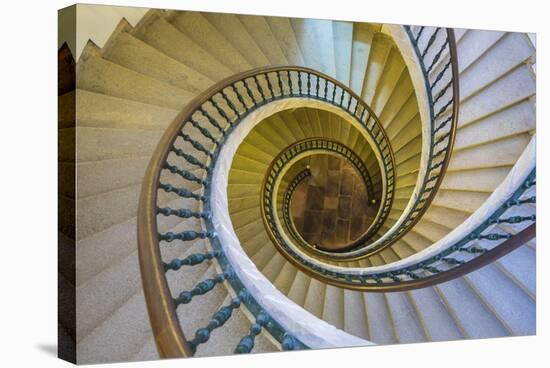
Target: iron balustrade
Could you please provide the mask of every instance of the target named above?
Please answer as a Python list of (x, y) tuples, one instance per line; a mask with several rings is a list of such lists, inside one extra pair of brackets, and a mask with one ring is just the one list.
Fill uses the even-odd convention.
[[(285, 66), (259, 68), (238, 74), (216, 84), (190, 102), (168, 128), (158, 144), (147, 169), (141, 191), (138, 215), (138, 245), (141, 275), (150, 320), (160, 357), (193, 356), (198, 345), (208, 342), (211, 331), (222, 327), (235, 309), (245, 307), (256, 319), (249, 332), (234, 349), (238, 353), (252, 351), (255, 336), (264, 328), (286, 350), (308, 348), (305, 344), (284, 329), (246, 289), (231, 265), (214, 230), (210, 200), (213, 170), (222, 146), (235, 127), (251, 113), (272, 102), (285, 99), (304, 98), (322, 101), (346, 113), (362, 126), (375, 144), (374, 149), (381, 162), (385, 201), (388, 212), (393, 198), (395, 169), (393, 152), (385, 132), (375, 114), (354, 92), (336, 80), (312, 69), (300, 67)], [(176, 309), (209, 292), (223, 283), (230, 287), (237, 297), (213, 315), (209, 324), (193, 333), (194, 338), (187, 338), (178, 320)], [(166, 277), (166, 272), (178, 272), (183, 266), (191, 267), (204, 262), (217, 262), (223, 271), (213, 278), (201, 281), (192, 290), (180, 292), (174, 299)], [(163, 261), (160, 248), (169, 244), (180, 246), (198, 239), (206, 241), (212, 251), (166, 262)], [(188, 221), (193, 221), (185, 231), (161, 233), (158, 228), (157, 216), (176, 216)], [(185, 199), (185, 208), (164, 207), (159, 202), (159, 191)]]
[(298, 173), (296, 175), (291, 181), (288, 185), (283, 195), (282, 206), (282, 215), (285, 228), (289, 233), (293, 240), (300, 244), (304, 247), (308, 246), (307, 242), (303, 239), (299, 233), (296, 228), (293, 220), (291, 216), (291, 204), (292, 198), (296, 189), (303, 181), (311, 176), (310, 170), (306, 168)]
[[(278, 246), (284, 249), (283, 254), (289, 255), (288, 259), (309, 275), (330, 284), (348, 289), (373, 292), (405, 291), (434, 285), (451, 280), (476, 270), (511, 252), (536, 236), (536, 210), (532, 205), (536, 203), (535, 187), (536, 183), (536, 172), (534, 168), (527, 178), (501, 206), (486, 217), (485, 221), (464, 237), (432, 256), (417, 260), (414, 264), (395, 268), (390, 271), (367, 273), (338, 272), (327, 268), (303, 258), (291, 247), (280, 232), (274, 232), (273, 239), (278, 242)], [(508, 231), (502, 226), (516, 226), (512, 231)]]
[[(435, 197), (443, 179), (449, 163), (454, 144), (458, 122), (459, 94), (458, 61), (456, 51), (456, 44), (453, 30), (433, 27), (420, 27), (418, 31), (414, 32), (410, 26), (404, 26), (419, 62), (422, 73), (427, 94), (427, 100), (429, 108), (429, 133), (422, 138), (427, 140), (426, 169), (419, 187), (415, 192), (415, 198), (398, 220), (398, 223), (383, 234), (369, 233), (357, 239), (348, 247), (341, 249), (337, 252), (328, 252), (318, 249), (315, 254), (318, 259), (326, 259), (330, 257), (340, 260), (355, 261), (369, 257), (389, 247), (402, 237), (421, 219)], [(382, 206), (382, 214), (390, 213), (391, 206)], [(376, 234), (380, 235), (376, 240), (372, 236)], [(392, 179), (392, 193), (394, 183)], [(300, 265), (300, 261), (294, 265)]]
[[(284, 149), (272, 162), (266, 173), (261, 192), (261, 210), (263, 220), (270, 237), (285, 230), (280, 228), (275, 220), (277, 214), (274, 209), (274, 203), (277, 199), (276, 184), (282, 177), (283, 172), (296, 157), (309, 153), (322, 154), (332, 154), (340, 156), (354, 166), (364, 183), (369, 201), (368, 206), (378, 204), (379, 208), (377, 215), (372, 223), (360, 238), (368, 239), (380, 229), (389, 214), (391, 207), (391, 198), (386, 197), (380, 202), (374, 191), (371, 178), (365, 164), (351, 149), (336, 141), (324, 138), (309, 138), (297, 142)], [(304, 241), (302, 237), (290, 230), (290, 234), (295, 242), (306, 252), (321, 258), (329, 258), (334, 254), (346, 252), (354, 248), (357, 244), (362, 244), (362, 241), (355, 241), (344, 247), (334, 250), (328, 250), (318, 246), (314, 247)], [(283, 200), (283, 218), (289, 218), (288, 211), (288, 202), (286, 208)], [(294, 229), (292, 224), (289, 229)], [(284, 198), (291, 199), (286, 196)], [(284, 251), (284, 248), (279, 250)]]

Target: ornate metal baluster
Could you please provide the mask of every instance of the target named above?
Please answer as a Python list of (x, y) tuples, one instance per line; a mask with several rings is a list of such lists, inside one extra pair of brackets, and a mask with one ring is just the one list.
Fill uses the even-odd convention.
[(214, 99), (213, 97), (209, 100), (212, 105), (220, 115), (221, 116), (226, 120), (229, 125), (232, 125), (232, 121), (227, 114), (224, 109), (222, 109), (219, 105)]
[(435, 97), (434, 101), (433, 102), (434, 105), (443, 97), (452, 84), (452, 80), (445, 85), (445, 86)]
[(284, 91), (283, 87), (281, 71), (277, 71), (276, 76), (277, 76), (277, 80), (280, 93), (280, 97), (283, 97), (284, 95)]
[(159, 188), (169, 193), (174, 193), (181, 197), (186, 198), (191, 198), (204, 202), (208, 201), (206, 200), (208, 199), (204, 196), (196, 194), (191, 191), (184, 188), (181, 188), (175, 187), (170, 184), (159, 183)]
[(225, 131), (211, 115), (201, 106), (200, 106), (197, 111), (199, 111), (202, 115), (206, 117), (210, 124), (218, 130), (223, 135), (227, 134), (226, 133)]
[(434, 89), (434, 88), (442, 78), (443, 77), (445, 72), (447, 71), (451, 64), (451, 61), (449, 60), (444, 67), (437, 76), (433, 83), (430, 86), (430, 91)]
[(294, 337), (287, 333), (286, 332), (283, 336), (281, 344), (283, 350), (286, 351), (295, 350), (298, 346), (296, 339)]
[(258, 90), (259, 91), (262, 98), (262, 101), (266, 101), (267, 100), (262, 86), (257, 75), (255, 75), (254, 78), (255, 83)]
[(211, 219), (211, 212), (197, 212), (187, 209), (173, 209), (169, 207), (158, 208), (158, 213), (162, 214), (165, 216), (175, 216), (183, 218), (196, 218)]
[(165, 163), (164, 168), (174, 174), (176, 174), (187, 180), (195, 182), (204, 186), (208, 186), (207, 182), (188, 171), (180, 169), (176, 166)]
[[(241, 115), (240, 113), (229, 97), (226, 93), (224, 89), (221, 90), (221, 95), (224, 100), (230, 109), (235, 115), (238, 119)], [(232, 125), (232, 122), (229, 123)]]
[(425, 28), (424, 26), (421, 26), (419, 31), (415, 38), (415, 43), (419, 43), (418, 42)]
[(256, 105), (257, 103), (256, 99), (254, 97), (253, 93), (248, 84), (246, 80), (246, 79), (242, 81), (243, 85), (245, 88), (247, 94), (250, 100), (252, 101), (253, 105)]
[(428, 74), (430, 73), (432, 69), (440, 58), (444, 50), (447, 46), (449, 41), (447, 40), (449, 39), (445, 39), (445, 41), (435, 56), (431, 64), (428, 68), (427, 72)]
[(274, 99), (275, 97), (273, 86), (270, 79), (268, 73), (264, 74), (263, 75), (267, 81), (268, 89), (271, 95), (271, 99)]
[(159, 233), (159, 239), (162, 241), (171, 242), (175, 240), (188, 241), (193, 241), (191, 240), (210, 238), (214, 237), (215, 233), (208, 231), (196, 231), (188, 230), (190, 231), (185, 231), (177, 233), (170, 232), (164, 233)]
[(453, 98), (452, 98), (444, 105), (443, 105), (435, 116), (435, 119), (438, 119), (446, 110), (453, 102)]
[(233, 311), (240, 307), (243, 299), (246, 298), (246, 293), (243, 289), (236, 298), (232, 299), (229, 304), (221, 308), (212, 316), (211, 320), (206, 327), (198, 329), (195, 334), (195, 337), (189, 343), (193, 351), (195, 352), (198, 345), (202, 344), (208, 341), (213, 330), (214, 330), (224, 325), (229, 319), (232, 315)]
[(208, 130), (201, 126), (200, 125), (198, 122), (191, 118), (189, 121), (192, 126), (198, 130), (199, 130), (200, 133), (207, 138), (215, 145), (219, 144), (218, 143), (216, 138), (214, 138)]
[(244, 111), (246, 111), (248, 108), (242, 96), (239, 92), (235, 87), (234, 85), (230, 85), (229, 87), (231, 90), (236, 96), (238, 100), (242, 106)]
[(198, 142), (194, 140), (188, 135), (182, 132), (179, 132), (178, 136), (182, 138), (185, 141), (191, 144), (194, 148), (208, 156), (210, 159), (212, 156), (211, 152)]
[(187, 304), (192, 301), (193, 298), (198, 295), (202, 295), (208, 292), (214, 288), (218, 284), (226, 280), (230, 279), (234, 276), (231, 271), (227, 271), (211, 279), (204, 280), (198, 283), (192, 290), (188, 291), (181, 292), (178, 297), (174, 299), (176, 307), (182, 304)]
[(199, 160), (193, 156), (184, 152), (184, 151), (178, 148), (173, 148), (172, 151), (174, 154), (185, 159), (187, 162), (200, 168), (208, 172), (210, 171), (210, 168), (205, 165)]
[(192, 266), (200, 264), (207, 260), (210, 260), (219, 256), (220, 253), (216, 251), (210, 252), (202, 254), (200, 253), (192, 254), (187, 257), (183, 259), (173, 259), (168, 263), (164, 263), (164, 267), (165, 271), (171, 270), (175, 271), (179, 270), (183, 266)]
[(254, 347), (255, 341), (256, 336), (261, 333), (262, 328), (266, 326), (270, 319), (266, 313), (262, 311), (256, 317), (256, 322), (250, 327), (249, 334), (241, 339), (236, 348), (234, 352), (239, 354), (246, 353), (250, 353)]
[(293, 83), (291, 73), (291, 71), (287, 71), (287, 76), (288, 78), (290, 91), (290, 95), (293, 95), (294, 94), (293, 89)]
[(435, 40), (435, 39), (441, 28), (436, 28), (435, 32), (432, 35), (428, 41), (427, 45), (421, 55), (422, 59), (424, 59), (429, 49), (432, 45)]

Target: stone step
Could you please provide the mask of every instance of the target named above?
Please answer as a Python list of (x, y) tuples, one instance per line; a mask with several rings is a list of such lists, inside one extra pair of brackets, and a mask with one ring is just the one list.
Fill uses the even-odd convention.
[(385, 296), (388, 304), (388, 308), (392, 319), (399, 343), (421, 342), (426, 341), (426, 336), (418, 317), (417, 312), (414, 307), (409, 298), (405, 292), (395, 292), (393, 293), (386, 293)]
[[(119, 309), (128, 304), (128, 308), (134, 304), (127, 303), (142, 292), (137, 250), (129, 255), (112, 264), (106, 269), (98, 273), (77, 287), (77, 318), (79, 322), (77, 326), (77, 337), (79, 342), (85, 339), (100, 326), (103, 326), (99, 335), (95, 335), (98, 339), (106, 333), (115, 333), (117, 326), (109, 321), (116, 311), (121, 318), (126, 318), (127, 313)], [(169, 251), (165, 250), (165, 260), (171, 259), (175, 257), (184, 258), (188, 253), (197, 249), (203, 249), (202, 245), (178, 247), (171, 243)], [(136, 323), (144, 319), (149, 324), (146, 314), (141, 315), (135, 314)], [(173, 276), (167, 273), (167, 279), (170, 285)], [(197, 272), (201, 267), (197, 266), (192, 272)], [(97, 346), (94, 342), (90, 346)]]
[(380, 116), (389, 99), (392, 95), (403, 75), (408, 74), (404, 67), (406, 67), (400, 52), (396, 47), (392, 47), (387, 56), (383, 72), (378, 81), (375, 92), (372, 98), (371, 107), (376, 114)]
[(198, 94), (211, 86), (214, 82), (207, 77), (174, 59), (170, 57), (139, 39), (127, 31), (122, 31), (107, 45), (103, 49), (103, 56), (105, 59), (135, 71), (179, 88), (193, 94)]
[(222, 35), (231, 45), (234, 49), (238, 51), (247, 62), (254, 67), (258, 67), (271, 64), (269, 60), (248, 31), (238, 15), (233, 14), (213, 13), (200, 13), (212, 26), (216, 28), (217, 32)]
[(497, 140), (532, 131), (536, 128), (535, 123), (535, 108), (533, 102), (529, 98), (512, 105), (505, 109), (490, 115), (488, 117), (475, 121), (468, 125), (461, 125), (458, 131), (455, 143), (455, 149), (462, 149), (467, 147), (481, 145)]
[(278, 252), (276, 252), (269, 262), (261, 269), (261, 272), (267, 277), (270, 282), (274, 284), (282, 269), (286, 262), (286, 259)]
[(534, 61), (535, 50), (524, 33), (510, 32), (501, 37), (497, 42), (466, 69), (461, 72), (460, 77), (460, 95), (461, 99), (466, 99), (480, 88), (497, 79), (518, 65), (529, 60)]
[(361, 93), (361, 97), (368, 105), (372, 105), (373, 99), (375, 95), (379, 81), (383, 74), (387, 59), (393, 46), (393, 43), (386, 34), (376, 33), (373, 38), (367, 66)]
[(344, 304), (344, 289), (336, 287), (331, 285), (327, 285), (325, 291), (322, 319), (332, 325), (339, 329), (344, 329), (344, 317), (345, 313)]
[(288, 64), (302, 66), (306, 65), (301, 51), (289, 18), (277, 17), (264, 17), (270, 28), (272, 33), (278, 44)]
[(303, 306), (305, 309), (314, 315), (319, 318), (323, 317), (324, 304), (325, 296), (327, 285), (317, 280), (312, 278), (309, 284)]
[(509, 336), (509, 333), (502, 324), (479, 298), (478, 296), (463, 279), (457, 279), (435, 286), (448, 308), (454, 316), (456, 321), (470, 338), (481, 338)]
[(420, 320), (428, 337), (428, 341), (435, 341), (454, 340), (463, 338), (462, 333), (437, 292), (431, 287), (413, 290), (408, 293), (410, 300), (414, 304)]
[[(88, 237), (97, 232), (102, 231), (112, 226), (128, 220), (133, 217), (136, 216), (141, 188), (141, 183), (135, 185), (113, 190), (77, 200), (77, 204), (79, 208), (77, 215), (78, 226), (77, 227), (77, 239), (82, 239)], [(163, 205), (174, 199), (178, 198), (177, 194), (158, 191), (158, 201), (159, 205)], [(186, 187), (192, 191), (199, 189), (201, 185), (194, 183), (189, 183)], [(173, 178), (176, 180), (168, 181), (177, 186), (181, 186), (181, 182), (179, 178)], [(175, 174), (165, 174), (172, 177)]]
[(99, 93), (78, 89), (76, 92), (76, 108), (78, 112), (78, 127), (85, 127), (125, 129), (147, 130), (162, 130), (166, 129), (176, 116), (179, 111), (171, 109), (143, 103)]
[(510, 254), (503, 257), (498, 260), (498, 265), (502, 267), (507, 273), (515, 278), (528, 293), (532, 296), (536, 296), (536, 276), (534, 271), (536, 268), (536, 254), (529, 246), (524, 246), (519, 248)]
[(130, 361), (143, 361), (156, 360), (160, 358), (156, 346), (155, 339), (152, 335), (136, 354), (131, 357)]
[[(335, 52), (333, 34), (333, 23), (331, 20), (294, 18), (290, 18), (290, 22), (303, 57), (305, 64), (314, 69), (322, 72), (332, 77), (336, 77)], [(318, 46), (323, 44), (323, 48)]]
[(237, 17), (248, 33), (254, 40), (256, 45), (262, 52), (271, 65), (289, 65), (290, 63), (278, 42), (278, 41), (271, 29), (266, 17), (251, 15), (237, 15)]
[(528, 65), (520, 65), (508, 73), (486, 86), (466, 100), (461, 102), (459, 114), (459, 120), (462, 125), (467, 125), (474, 121), (479, 120), (504, 109), (516, 103), (532, 96), (536, 93), (535, 81), (532, 74), (532, 71)]
[(363, 297), (363, 293), (355, 291), (344, 289), (343, 294), (344, 311), (343, 316), (343, 329), (347, 332), (351, 334), (362, 338), (368, 340), (370, 339), (369, 332), (369, 326), (367, 316), (365, 309), (365, 303)]
[(488, 265), (475, 272), (468, 274), (465, 277), (483, 298), (487, 304), (494, 312), (510, 329), (512, 334), (517, 335), (531, 335), (536, 333), (536, 310), (535, 301), (530, 298), (527, 294), (493, 265)]
[(168, 22), (160, 13), (153, 11), (150, 14), (146, 15), (136, 27), (133, 34), (138, 38), (167, 55), (192, 69), (197, 71), (211, 80), (217, 82), (233, 74), (233, 71), (223, 63), (212, 57), (208, 51), (203, 48), (203, 46), (196, 43), (188, 36), (180, 31), (173, 25)]
[(513, 166), (532, 138), (531, 134), (525, 133), (516, 135), (486, 144), (453, 151), (452, 159), (448, 167), (451, 170), (459, 170), (479, 168), (491, 168), (499, 166)]
[[(209, 341), (199, 346), (196, 353), (196, 357), (208, 357), (215, 356), (232, 355), (239, 342), (242, 338), (250, 333), (251, 320), (252, 316), (241, 307), (233, 311), (232, 315), (224, 325), (214, 330), (211, 335)], [(271, 336), (263, 329), (261, 334), (257, 336), (254, 341), (254, 347), (251, 353), (262, 352), (270, 352), (279, 351), (280, 347), (276, 344)], [(220, 306), (230, 304), (230, 298), (226, 298)]]
[(143, 103), (155, 105), (179, 111), (184, 106), (194, 97), (194, 95), (177, 87), (173, 86), (123, 67), (119, 65), (93, 55), (85, 59), (81, 59), (78, 65), (77, 79), (77, 88)]
[(361, 93), (365, 78), (367, 67), (367, 65), (373, 45), (373, 38), (377, 30), (369, 24), (363, 23), (353, 23), (353, 32), (351, 56), (350, 77), (350, 81), (349, 85), (354, 92), (360, 95)]
[(506, 34), (502, 31), (490, 31), (482, 30), (484, 31), (468, 30), (457, 45), (457, 52), (461, 56), (458, 58), (459, 66), (459, 72), (463, 71), (467, 67), (473, 63), (490, 48), (501, 38)]
[(370, 341), (372, 341), (377, 344), (392, 344), (397, 342), (394, 326), (385, 295), (381, 293), (362, 293), (365, 301), (365, 309), (368, 320)]
[[(105, 270), (125, 257), (137, 251), (137, 223), (136, 216), (126, 221), (117, 224), (102, 231), (95, 233), (91, 236), (78, 241), (77, 266), (77, 285), (81, 285), (94, 276)], [(158, 222), (159, 231), (164, 232), (175, 230), (182, 223), (181, 219), (174, 216), (160, 218)], [(189, 200), (181, 198), (168, 203), (169, 207), (177, 208), (185, 206), (188, 208), (195, 209)]]
[(284, 294), (288, 295), (292, 286), (294, 280), (298, 271), (296, 267), (295, 267), (289, 262), (285, 261), (285, 262), (279, 273), (276, 277), (273, 283), (276, 288)]
[(350, 86), (351, 69), (351, 63), (353, 44), (353, 31), (354, 25), (352, 22), (336, 21), (332, 21), (332, 25), (334, 49), (334, 60), (336, 76), (336, 79), (348, 86)]
[(195, 42), (195, 44), (199, 45), (208, 53), (210, 58), (213, 58), (222, 63), (234, 73), (238, 73), (252, 68), (252, 65), (234, 48), (227, 41), (223, 35), (199, 12), (194, 12), (188, 11), (182, 12), (174, 12), (174, 15), (168, 19), (172, 25)]
[(286, 296), (300, 306), (304, 306), (305, 302), (309, 285), (312, 279), (304, 273), (300, 271), (298, 271)]
[[(144, 292), (140, 291), (132, 296), (118, 308), (110, 312), (105, 320), (91, 331), (82, 339), (77, 343), (77, 358), (79, 364), (118, 362), (131, 360), (133, 356), (139, 352), (143, 344), (152, 334), (146, 309), (143, 293)], [(94, 305), (97, 309), (97, 299)], [(94, 308), (87, 308), (88, 311)]]

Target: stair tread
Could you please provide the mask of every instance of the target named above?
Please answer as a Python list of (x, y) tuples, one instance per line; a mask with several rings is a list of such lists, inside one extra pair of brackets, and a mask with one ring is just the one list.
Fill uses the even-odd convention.
[(398, 337), (399, 343), (421, 342), (426, 341), (426, 337), (413, 305), (412, 305), (405, 292), (397, 292), (393, 293), (387, 293), (385, 294), (393, 323)]
[[(489, 265), (475, 272), (468, 274), (466, 277), (483, 296), (487, 302), (497, 315), (511, 328), (513, 333), (517, 335), (525, 335), (534, 334), (536, 329), (535, 322), (536, 309), (534, 301), (522, 290), (509, 279), (493, 265)], [(498, 284), (498, 288), (494, 287)]]
[(127, 32), (121, 32), (113, 42), (113, 46), (104, 50), (103, 56), (104, 58), (127, 68), (156, 79), (168, 84), (173, 85), (192, 94), (196, 94), (201, 92), (213, 84), (213, 81), (194, 70), (176, 60), (175, 60)]
[(462, 334), (459, 329), (454, 320), (447, 310), (444, 304), (437, 293), (433, 288), (423, 288), (423, 289), (410, 290), (409, 294), (414, 303), (419, 314), (423, 325), (429, 337), (429, 341), (436, 341), (453, 340), (463, 338)]
[(78, 127), (85, 127), (108, 128), (122, 129), (153, 130), (164, 130), (173, 120), (176, 116), (178, 111), (172, 109), (130, 100), (122, 98), (80, 89), (76, 89), (76, 106), (78, 113)]
[(179, 88), (165, 83), (123, 67), (119, 65), (95, 56), (92, 56), (84, 61), (81, 60), (78, 65), (77, 79), (77, 88), (121, 98), (178, 110), (190, 102), (194, 95)]
[(165, 54), (195, 70), (215, 82), (219, 81), (233, 74), (232, 70), (217, 60), (211, 57), (209, 53), (184, 34), (157, 13), (151, 15), (149, 19), (136, 28), (133, 34), (143, 41), (161, 51)]
[(170, 23), (184, 34), (194, 41), (197, 45), (201, 45), (211, 58), (215, 58), (218, 62), (222, 63), (234, 73), (236, 73), (251, 69), (252, 65), (235, 49), (228, 43), (223, 34), (219, 33), (215, 27), (199, 12), (187, 11), (183, 12), (178, 12), (170, 19)]
[(461, 279), (457, 279), (438, 285), (437, 288), (441, 293), (446, 303), (454, 315), (456, 319), (470, 338), (482, 338), (507, 336), (508, 332), (498, 319), (497, 319), (466, 283)]
[(366, 312), (368, 320), (370, 340), (377, 344), (392, 344), (397, 342), (393, 324), (384, 294), (380, 293), (363, 293), (366, 307)]

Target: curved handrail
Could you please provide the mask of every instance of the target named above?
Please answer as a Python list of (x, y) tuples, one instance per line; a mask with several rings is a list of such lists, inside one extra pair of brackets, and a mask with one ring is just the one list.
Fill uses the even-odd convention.
[[(421, 31), (414, 35), (410, 27), (405, 27), (418, 59), (423, 75), (426, 89), (429, 108), (429, 133), (426, 138), (428, 142), (427, 163), (421, 182), (403, 213), (396, 223), (378, 239), (371, 241), (369, 237), (362, 237), (355, 241), (351, 250), (335, 253), (317, 249), (312, 257), (316, 259), (325, 259), (330, 257), (341, 260), (354, 261), (369, 257), (392, 245), (403, 236), (421, 219), (435, 197), (441, 184), (450, 161), (458, 124), (459, 96), (459, 79), (455, 37), (453, 29), (446, 29), (445, 35), (440, 32), (444, 28), (431, 28), (432, 32), (425, 30), (431, 27), (421, 27)], [(302, 259), (297, 259), (293, 264), (298, 265), (304, 261), (322, 267), (321, 263), (312, 261), (293, 251), (294, 256)], [(317, 273), (312, 272), (313, 277), (321, 277)], [(274, 229), (277, 225), (273, 223), (269, 226)], [(441, 61), (446, 59), (446, 63), (441, 66)], [(287, 247), (279, 247), (280, 252)], [(439, 39), (442, 34), (443, 40)], [(425, 45), (421, 46), (423, 41)]]
[[(318, 153), (334, 154), (340, 156), (353, 165), (365, 183), (369, 199), (374, 197), (374, 192), (370, 175), (364, 163), (351, 149), (339, 142), (329, 139), (317, 137), (313, 137), (296, 142), (283, 150), (272, 161), (264, 177), (261, 192), (261, 211), (265, 226), (271, 236), (272, 228), (276, 223), (274, 220), (277, 215), (275, 210), (277, 193), (275, 190), (276, 178), (282, 178), (281, 174), (295, 162), (305, 154)], [(315, 247), (304, 241), (301, 236), (296, 236), (291, 229), (291, 234), (296, 242), (301, 246), (303, 251), (316, 256), (328, 259), (331, 257), (326, 254), (344, 253), (358, 244), (356, 240), (346, 247), (335, 250), (326, 249), (320, 246)], [(381, 217), (376, 218), (361, 236), (362, 239), (366, 239), (375, 234), (382, 225), (389, 212), (377, 211)], [(384, 202), (379, 203), (379, 208), (386, 208), (390, 199), (386, 198)]]
[(291, 235), (295, 241), (302, 243), (305, 245), (306, 243), (297, 230), (294, 222), (291, 217), (290, 212), (291, 205), (293, 196), (296, 189), (300, 183), (311, 176), (311, 171), (307, 168), (297, 173), (288, 185), (283, 195), (282, 208), (283, 221), (287, 230)]
[[(333, 267), (316, 262), (319, 258), (309, 258), (292, 247), (286, 234), (280, 232), (280, 228), (275, 221), (269, 224), (273, 241), (289, 261), (304, 272), (313, 277), (340, 287), (365, 291), (387, 291), (408, 290), (440, 283), (465, 274), (486, 264), (523, 244), (525, 239), (534, 236), (535, 225), (530, 226), (516, 235), (498, 232), (487, 234), (480, 234), (491, 225), (503, 223), (520, 223), (528, 221), (535, 221), (535, 215), (502, 217), (509, 208), (534, 202), (535, 198), (519, 199), (523, 192), (535, 183), (534, 178), (535, 173), (534, 168), (532, 174), (503, 207), (494, 212), (482, 225), (452, 246), (438, 254), (413, 264), (387, 272), (355, 273), (350, 269), (344, 272), (342, 267)], [(453, 53), (450, 54), (447, 63), (431, 83), (428, 75), (442, 53), (438, 52), (428, 68), (422, 67), (427, 73), (426, 84), (430, 83), (429, 95), (432, 121), (432, 131), (431, 138), (434, 144), (430, 146), (428, 173), (423, 179), (420, 193), (429, 194), (415, 199), (415, 211), (408, 212), (409, 220), (399, 225), (401, 229), (405, 229), (418, 221), (420, 217), (412, 217), (414, 213), (422, 213), (426, 210), (443, 178), (444, 170), (448, 164), (454, 140), (458, 110), (458, 95), (453, 93), (448, 101), (436, 111), (436, 104), (447, 92), (458, 88), (458, 82), (454, 80), (456, 74), (452, 74), (448, 83), (438, 92), (435, 88), (445, 72), (453, 62)], [(493, 249), (482, 249), (468, 246), (469, 243), (481, 239), (495, 241), (506, 239), (503, 243)], [(453, 258), (462, 252), (475, 254), (482, 253), (484, 257), (474, 257), (474, 259)], [(454, 36), (451, 30), (450, 37), (441, 46), (440, 51), (449, 45), (454, 45)], [(404, 233), (395, 232), (388, 236), (384, 235), (382, 239), (397, 239)], [(429, 38), (425, 51), (433, 44), (433, 34)], [(435, 152), (436, 147), (447, 140), (447, 144)], [(277, 177), (271, 177), (272, 183), (277, 183)], [(444, 267), (437, 267), (441, 261), (445, 263)], [(423, 52), (418, 54), (424, 56), (428, 53)], [(434, 161), (438, 156), (440, 161)], [(452, 69), (456, 72), (455, 64)], [(452, 109), (448, 110), (452, 104)], [(428, 185), (435, 182), (432, 186)]]
[[(248, 352), (254, 347), (254, 340), (258, 330), (265, 329), (286, 349), (302, 349), (308, 347), (284, 330), (281, 325), (266, 312), (254, 296), (249, 295), (232, 268), (216, 235), (211, 218), (211, 208), (209, 197), (212, 174), (219, 153), (227, 136), (250, 113), (273, 101), (289, 98), (305, 98), (316, 99), (334, 105), (354, 117), (357, 122), (366, 128), (370, 138), (376, 143), (375, 152), (381, 162), (383, 178), (386, 182), (383, 195), (393, 201), (394, 155), (385, 132), (373, 111), (352, 91), (333, 78), (308, 68), (291, 66), (258, 68), (235, 75), (217, 83), (191, 101), (178, 115), (165, 132), (156, 148), (146, 171), (141, 191), (138, 216), (138, 245), (141, 275), (147, 307), (158, 350), (161, 357), (192, 356), (197, 346), (207, 341), (212, 330), (224, 324), (231, 315), (231, 311), (243, 304), (255, 317), (254, 332), (242, 338), (235, 352)], [(237, 295), (228, 306), (222, 308), (212, 316), (214, 323), (196, 331), (193, 339), (188, 339), (182, 330), (177, 318), (176, 309), (179, 305), (188, 303), (193, 297), (204, 294), (223, 282), (229, 283)], [(216, 259), (223, 272), (212, 279), (202, 281), (191, 290), (182, 292), (177, 298), (172, 298), (165, 274), (168, 270), (176, 271), (183, 265), (191, 266)], [(193, 255), (185, 259), (163, 263), (160, 250), (160, 242), (189, 241), (196, 239), (208, 239), (213, 251), (205, 254)], [(207, 231), (198, 231), (194, 228), (177, 233), (159, 233), (156, 219), (159, 215), (198, 219), (204, 223)], [(203, 211), (187, 208), (175, 209), (158, 207), (158, 190), (196, 201)], [(203, 192), (199, 193), (160, 181), (163, 170), (191, 182), (198, 183)], [(200, 177), (184, 168), (202, 169), (206, 178)], [(197, 131), (199, 138), (191, 137), (185, 129)], [(194, 152), (179, 148), (182, 144), (188, 144)], [(173, 160), (181, 161), (185, 168), (172, 164)]]
[[(425, 249), (423, 257), (416, 257), (412, 263), (405, 259), (391, 264), (361, 270), (357, 273), (350, 272), (346, 273), (332, 269), (323, 268), (301, 257), (292, 256), (293, 248), (284, 249), (290, 254), (288, 259), (306, 274), (338, 287), (369, 292), (385, 292), (410, 290), (434, 285), (454, 279), (478, 269), (511, 252), (536, 236), (536, 218), (535, 209), (529, 206), (537, 202), (533, 188), (536, 184), (536, 170), (534, 166), (528, 175), (514, 187), (510, 195), (502, 199), (500, 205), (480, 220), (472, 218), (473, 222), (480, 221), (473, 229), (444, 247), (435, 247), (436, 251)], [(282, 247), (287, 247), (287, 242), (283, 234), (277, 232), (273, 238)], [(513, 171), (504, 185), (507, 189), (511, 182), (517, 181), (518, 171)], [(507, 225), (515, 227), (509, 230), (502, 227)], [(494, 193), (499, 196), (503, 193)]]

